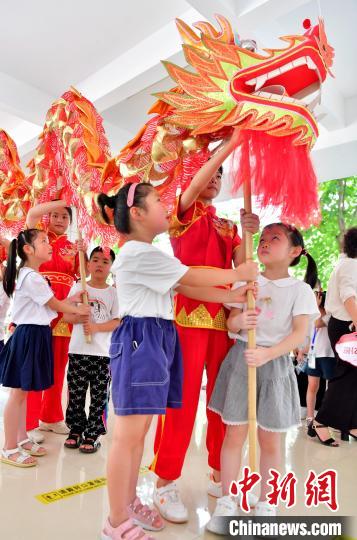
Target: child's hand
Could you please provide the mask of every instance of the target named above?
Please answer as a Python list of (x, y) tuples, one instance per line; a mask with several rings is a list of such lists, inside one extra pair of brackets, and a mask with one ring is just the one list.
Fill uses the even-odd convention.
[(269, 353), (269, 348), (259, 348), (254, 349), (247, 349), (244, 354), (248, 367), (259, 367), (265, 364), (271, 360)]
[(86, 246), (83, 239), (79, 239), (81, 240), (77, 240), (75, 243), (77, 251), (86, 252)]
[(86, 292), (82, 290), (83, 291), (80, 291), (67, 298), (67, 300), (71, 303), (76, 304), (83, 303), (83, 295), (87, 293)]
[(89, 316), (90, 312), (90, 308), (91, 309), (89, 305), (81, 304), (75, 308), (75, 313), (80, 315)]
[(246, 232), (250, 232), (253, 234), (257, 233), (259, 230), (260, 222), (259, 217), (255, 214), (246, 212), (243, 208), (240, 211), (240, 218), (243, 234), (246, 230)]
[(247, 303), (247, 294), (250, 289), (251, 291), (252, 289), (255, 300), (257, 297), (258, 291), (258, 287), (257, 283), (250, 283), (250, 284), (242, 286), (238, 288), (229, 290), (230, 299), (228, 303)]
[(248, 261), (239, 265), (235, 270), (237, 274), (237, 281), (248, 281), (246, 282), (256, 281), (256, 280), (258, 273), (258, 264), (252, 261)]
[(92, 335), (92, 334), (96, 333), (97, 330), (96, 325), (97, 327), (96, 323), (92, 323), (88, 317), (84, 323), (83, 322), (84, 334), (87, 335)]
[[(234, 325), (241, 330), (248, 330), (255, 329), (257, 325), (257, 321), (259, 313), (258, 309), (254, 310), (247, 310), (234, 316)], [(233, 317), (232, 320), (233, 323)]]

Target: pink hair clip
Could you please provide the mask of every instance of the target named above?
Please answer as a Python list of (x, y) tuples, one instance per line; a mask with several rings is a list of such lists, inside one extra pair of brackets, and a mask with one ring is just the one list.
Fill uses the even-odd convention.
[(130, 209), (133, 206), (134, 202), (135, 193), (136, 187), (140, 184), (136, 182), (137, 183), (132, 183), (129, 189), (127, 199), (127, 205)]

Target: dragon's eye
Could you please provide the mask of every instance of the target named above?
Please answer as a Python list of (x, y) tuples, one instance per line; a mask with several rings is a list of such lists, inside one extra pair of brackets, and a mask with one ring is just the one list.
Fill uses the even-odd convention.
[(241, 42), (240, 46), (245, 49), (249, 50), (251, 52), (255, 52), (257, 48), (257, 44), (255, 40), (251, 39), (243, 39)]

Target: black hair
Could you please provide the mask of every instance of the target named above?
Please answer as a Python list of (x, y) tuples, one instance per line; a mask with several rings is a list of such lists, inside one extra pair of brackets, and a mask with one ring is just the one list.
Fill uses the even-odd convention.
[(218, 171), (216, 172), (220, 173), (221, 177), (223, 174), (223, 166), (221, 165), (218, 169)]
[[(32, 246), (39, 233), (44, 232), (39, 229), (34, 228), (28, 229), (19, 233), (18, 237), (12, 240), (8, 250), (7, 265), (4, 273), (3, 282), (3, 288), (8, 297), (11, 297), (14, 291), (17, 272), (24, 265), (27, 260), (26, 254), (24, 250), (24, 245), (30, 245)], [(21, 260), (21, 262), (18, 269), (16, 265), (17, 255)]]
[(353, 227), (349, 229), (348, 229), (344, 236), (343, 246), (343, 250), (347, 257), (352, 258), (357, 258), (357, 227)]
[[(97, 253), (104, 253), (105, 250), (100, 246), (96, 246), (92, 251), (90, 255), (89, 260), (91, 260), (93, 256)], [(116, 261), (115, 260), (115, 254), (113, 250), (111, 248), (110, 250), (110, 257), (112, 262)]]
[[(72, 224), (73, 218), (72, 208), (69, 206), (64, 207), (64, 208), (67, 212), (69, 214), (70, 224)], [(51, 202), (59, 201), (63, 199), (56, 198), (58, 199), (53, 199)], [(51, 211), (50, 213), (52, 213)]]
[[(128, 234), (132, 231), (130, 223), (130, 209), (127, 204), (128, 193), (132, 183), (128, 183), (119, 190), (117, 194), (113, 196), (109, 196), (103, 193), (99, 194), (98, 198), (98, 202), (104, 221), (109, 224), (111, 221), (106, 211), (105, 206), (114, 210), (114, 224), (118, 232), (124, 234)], [(154, 188), (150, 183), (139, 183), (135, 190), (133, 205), (135, 207), (146, 209), (145, 199)]]
[(303, 255), (307, 257), (307, 267), (306, 272), (304, 277), (304, 281), (309, 284), (312, 289), (316, 286), (318, 277), (317, 266), (315, 261), (305, 248), (303, 237), (299, 230), (293, 226), (280, 222), (271, 224), (265, 227), (266, 229), (275, 226), (281, 227), (285, 231), (292, 246), (296, 247), (298, 246), (302, 248), (301, 252), (290, 264), (291, 267), (298, 265)]

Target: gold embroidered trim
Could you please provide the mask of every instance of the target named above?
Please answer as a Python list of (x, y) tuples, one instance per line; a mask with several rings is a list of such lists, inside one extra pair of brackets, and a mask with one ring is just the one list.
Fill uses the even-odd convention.
[(52, 331), (52, 335), (58, 337), (71, 337), (71, 332), (68, 323), (67, 323), (61, 318), (53, 329)]
[(226, 320), (226, 315), (223, 307), (221, 307), (216, 316), (213, 318), (208, 311), (206, 307), (202, 303), (196, 308), (188, 315), (184, 306), (176, 316), (176, 322), (178, 325), (186, 327), (203, 328), (219, 330), (223, 331), (227, 331)]

